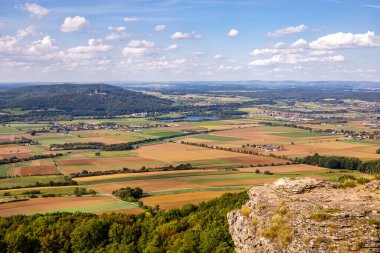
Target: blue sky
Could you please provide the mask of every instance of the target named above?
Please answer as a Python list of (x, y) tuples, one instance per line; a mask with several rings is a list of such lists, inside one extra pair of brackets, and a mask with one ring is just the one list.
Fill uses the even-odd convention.
[(124, 81), (249, 80), (358, 80), (380, 81), (380, 0), (224, 0), (135, 0), (131, 1), (101, 0), (38, 0), (34, 1), (0, 0), (0, 74), (2, 82), (20, 81), (83, 82)]

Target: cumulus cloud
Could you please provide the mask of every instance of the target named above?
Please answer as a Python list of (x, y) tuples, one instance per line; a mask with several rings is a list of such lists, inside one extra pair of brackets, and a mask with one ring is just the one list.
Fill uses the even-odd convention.
[(317, 62), (341, 62), (345, 60), (344, 56), (340, 55), (331, 56), (323, 57), (305, 57), (305, 55), (301, 54), (287, 54), (283, 55), (274, 55), (270, 58), (264, 59), (258, 59), (250, 62), (249, 65), (252, 66), (269, 66), (277, 64), (296, 64), (300, 63)]
[(32, 17), (41, 18), (46, 15), (50, 13), (50, 10), (40, 5), (33, 3), (26, 3), (20, 7), (24, 10), (28, 12), (29, 12), (30, 16)]
[(309, 43), (309, 46), (314, 49), (341, 49), (346, 48), (369, 47), (376, 47), (380, 46), (380, 36), (378, 36), (372, 31), (368, 31), (367, 33), (361, 34), (346, 33), (338, 32), (340, 33), (331, 34), (321, 37), (316, 40)]
[(106, 41), (122, 41), (128, 39), (128, 37), (129, 37), (127, 33), (123, 32), (121, 33), (111, 33), (107, 35), (104, 39)]
[(143, 40), (133, 40), (128, 43), (129, 48), (130, 47), (145, 47), (149, 48), (154, 46), (154, 42)]
[(123, 47), (122, 54), (125, 56), (132, 56), (141, 55), (145, 54), (148, 50), (148, 48), (137, 48), (129, 47), (125, 47), (124, 49)]
[(192, 56), (196, 57), (204, 55), (204, 52), (198, 51), (195, 52), (194, 53), (193, 51)]
[(171, 51), (169, 50), (174, 50), (178, 48), (178, 45), (177, 44), (174, 44), (170, 45), (165, 49), (167, 50)]
[(61, 26), (61, 31), (64, 32), (74, 32), (82, 30), (87, 26), (89, 25), (89, 23), (86, 19), (86, 18), (80, 16), (76, 16), (72, 18), (70, 17), (66, 17), (62, 25)]
[(17, 38), (21, 39), (24, 38), (28, 37), (32, 35), (35, 35), (36, 33), (35, 27), (33, 26), (27, 26), (27, 27), (20, 29), (17, 31)]
[(122, 32), (126, 30), (126, 27), (122, 26), (112, 27), (114, 26), (109, 26), (108, 29), (109, 30), (111, 31)]
[(176, 39), (174, 40), (181, 39), (195, 39), (202, 38), (202, 35), (194, 33), (178, 32), (176, 32), (171, 35), (171, 39)]
[(214, 56), (214, 60), (215, 58), (217, 60), (222, 58), (222, 55), (218, 54)]
[(298, 33), (299, 33), (308, 29), (308, 28), (306, 25), (302, 24), (301, 25), (295, 26), (291, 26), (277, 30), (273, 32), (269, 32), (268, 31), (267, 36), (272, 38), (276, 38), (291, 34)]
[(162, 31), (166, 29), (166, 26), (164, 25), (159, 25), (155, 26), (154, 30), (157, 32)]
[(125, 56), (142, 56), (147, 54), (150, 52), (152, 52), (152, 48), (155, 46), (154, 42), (143, 40), (131, 40), (127, 45), (127, 47), (124, 47), (122, 51), (122, 54)]
[(228, 34), (228, 37), (235, 37), (239, 35), (239, 31), (236, 29), (232, 29), (228, 32), (227, 36)]
[(290, 47), (296, 48), (303, 47), (308, 45), (307, 41), (303, 39), (299, 39), (290, 45), (292, 46)]
[(40, 40), (34, 41), (27, 50), (28, 53), (31, 54), (38, 54), (45, 53), (49, 51), (56, 50), (57, 48), (55, 45), (55, 40), (51, 37), (48, 35), (46, 36), (45, 36)]
[(109, 51), (112, 47), (112, 46), (99, 43), (96, 39), (90, 39), (88, 42), (88, 46), (79, 46), (71, 48), (70, 47), (67, 51), (68, 53), (77, 54), (91, 54), (105, 52)]
[(183, 64), (187, 62), (187, 59), (183, 58), (179, 59), (176, 59), (171, 62), (174, 64)]
[(295, 64), (323, 62), (340, 62), (345, 61), (344, 55), (337, 55), (334, 51), (330, 50), (322, 50), (318, 49), (310, 48), (306, 40), (300, 39), (289, 45), (282, 43), (280, 47), (279, 44), (277, 44), (271, 47), (253, 50), (250, 55), (258, 59), (253, 60), (248, 64), (251, 66), (269, 66), (281, 64)]
[(143, 21), (143, 19), (135, 17), (124, 17), (124, 21), (127, 22), (134, 22)]

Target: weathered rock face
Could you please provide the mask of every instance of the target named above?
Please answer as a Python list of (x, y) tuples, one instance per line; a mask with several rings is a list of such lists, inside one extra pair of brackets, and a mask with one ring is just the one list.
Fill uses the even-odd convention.
[(349, 189), (342, 189), (336, 184), (310, 178), (293, 180), (289, 179), (280, 179), (272, 184), (252, 188), (249, 192), (250, 200), (239, 210), (228, 213), (229, 230), (238, 253), (263, 252), (347, 252), (380, 252), (380, 181), (375, 181)]

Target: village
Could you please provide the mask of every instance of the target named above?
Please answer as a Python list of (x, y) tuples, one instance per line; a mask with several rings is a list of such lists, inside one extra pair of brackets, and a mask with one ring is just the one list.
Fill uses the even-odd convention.
[(173, 126), (173, 123), (159, 123), (137, 124), (119, 124), (110, 122), (104, 123), (97, 123), (99, 124), (91, 123), (81, 123), (67, 124), (63, 124), (56, 122), (54, 122), (43, 128), (39, 132), (44, 132), (55, 131), (61, 134), (68, 134), (73, 131), (92, 130), (119, 130), (129, 132), (133, 132), (138, 129), (151, 128), (160, 128), (169, 127)]

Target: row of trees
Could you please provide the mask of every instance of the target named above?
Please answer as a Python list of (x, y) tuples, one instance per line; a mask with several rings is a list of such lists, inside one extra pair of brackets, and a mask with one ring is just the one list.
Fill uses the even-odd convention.
[(71, 178), (80, 177), (98, 176), (101, 175), (119, 174), (126, 173), (138, 173), (145, 172), (162, 171), (183, 170), (188, 170), (193, 169), (192, 165), (188, 163), (186, 164), (180, 164), (176, 166), (171, 165), (163, 167), (155, 168), (147, 168), (143, 166), (139, 169), (134, 170), (136, 169), (123, 168), (119, 170), (111, 170), (97, 171), (93, 171), (83, 170), (82, 172), (72, 173), (70, 175)]
[(25, 188), (39, 187), (52, 186), (63, 186), (74, 185), (78, 185), (78, 183), (70, 178), (66, 177), (64, 177), (64, 181), (50, 181), (46, 183), (35, 182), (34, 184), (24, 185), (25, 186), (15, 185), (11, 187), (1, 187), (1, 184), (0, 186), (0, 190), (12, 189)]
[(367, 162), (362, 162), (360, 159), (351, 157), (327, 156), (321, 156), (317, 153), (312, 156), (308, 156), (303, 158), (297, 158), (296, 161), (297, 162), (324, 167), (332, 169), (341, 169), (358, 170), (364, 173), (372, 173), (370, 174), (380, 173), (380, 160), (369, 161)]
[(234, 252), (234, 245), (228, 230), (226, 215), (231, 210), (240, 208), (242, 204), (246, 202), (248, 198), (246, 193), (232, 194), (228, 193), (219, 198), (196, 205), (186, 205), (180, 209), (173, 209), (163, 212), (147, 212), (136, 215), (114, 214), (107, 214), (100, 216), (82, 213), (58, 213), (41, 215), (21, 216), (16, 216), (0, 218), (0, 252), (108, 252), (112, 253), (119, 252), (211, 252)]
[(59, 153), (55, 154), (39, 155), (30, 156), (32, 157), (23, 158), (19, 158), (15, 157), (0, 159), (0, 165), (12, 163), (22, 162), (27, 161), (35, 160), (48, 158), (52, 158), (60, 156), (63, 156), (63, 154)]
[(85, 142), (81, 143), (75, 142), (77, 143), (73, 143), (55, 144), (50, 144), (50, 148), (51, 150), (54, 149), (71, 150), (90, 149), (100, 149), (106, 144), (99, 142)]

